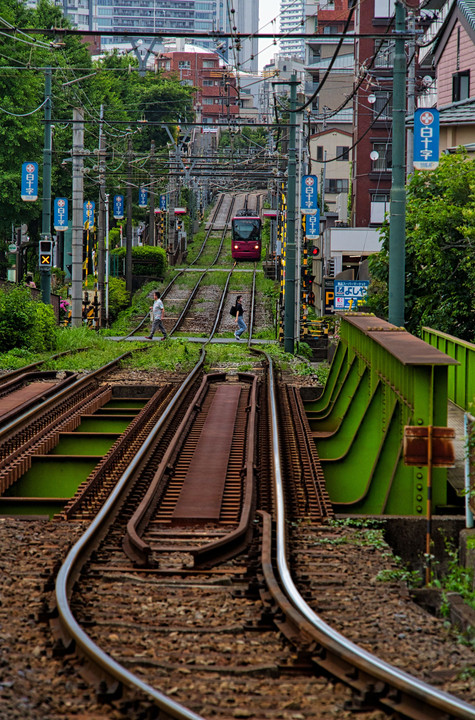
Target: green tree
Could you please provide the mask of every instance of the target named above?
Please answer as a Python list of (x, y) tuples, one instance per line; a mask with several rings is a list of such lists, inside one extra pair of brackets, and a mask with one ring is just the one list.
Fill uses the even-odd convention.
[[(74, 107), (83, 107), (85, 115), (85, 146), (92, 154), (85, 161), (84, 189), (85, 199), (98, 200), (97, 156), (92, 153), (98, 146), (100, 105), (104, 106), (104, 121), (102, 128), (107, 144), (107, 192), (112, 195), (125, 190), (128, 170), (126, 159), (129, 137), (133, 139), (132, 152), (144, 154), (138, 164), (133, 164), (132, 184), (137, 185), (153, 181), (147, 160), (151, 139), (155, 141), (157, 155), (170, 139), (158, 122), (176, 123), (191, 119), (193, 89), (181, 86), (179, 80), (148, 72), (142, 78), (137, 71), (137, 60), (132, 56), (120, 56), (116, 51), (93, 63), (86, 43), (77, 35), (66, 36), (59, 42), (53, 42), (50, 36), (31, 36), (18, 34), (2, 37), (2, 71), (0, 79), (0, 140), (2, 148), (0, 163), (0, 268), (4, 264), (6, 246), (10, 239), (12, 225), (27, 224), (30, 238), (37, 243), (41, 222), (42, 202), (23, 202), (20, 197), (21, 163), (26, 160), (39, 162), (39, 195), (41, 199), (44, 131), (44, 117), (45, 67), (52, 66), (52, 118), (54, 126), (53, 142), (52, 197), (71, 197), (71, 179), (72, 116)], [(71, 25), (60, 8), (50, 0), (38, 0), (36, 7), (31, 9), (16, 0), (0, 0), (0, 17), (15, 27), (34, 28), (67, 27)], [(144, 219), (144, 213), (134, 204), (134, 217)], [(160, 191), (159, 182), (154, 189)]]
[[(441, 156), (438, 168), (433, 171), (415, 171), (407, 187), (406, 228), (406, 276), (405, 309), (406, 326), (409, 331), (418, 334), (422, 326), (429, 326), (467, 340), (475, 339), (473, 316), (475, 308), (475, 161), (468, 159), (465, 152), (461, 151), (455, 154)], [(389, 225), (386, 221), (382, 229), (383, 249), (379, 254), (370, 258), (371, 283), (368, 304), (376, 314), (386, 317), (388, 304), (389, 236)]]

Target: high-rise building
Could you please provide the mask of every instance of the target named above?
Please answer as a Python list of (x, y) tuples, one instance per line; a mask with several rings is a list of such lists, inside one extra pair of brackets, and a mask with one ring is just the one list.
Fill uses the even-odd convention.
[[(300, 31), (304, 32), (305, 18), (305, 0), (281, 0), (280, 5), (280, 30), (281, 34), (292, 33), (294, 34)], [(304, 60), (305, 56), (305, 42), (304, 38), (286, 37), (280, 38), (280, 46), (281, 54), (289, 57), (292, 56)]]
[[(171, 36), (176, 32), (189, 32), (191, 36), (199, 32), (203, 36), (197, 40), (199, 45), (219, 52), (222, 57), (245, 71), (257, 71), (257, 38), (251, 37), (258, 32), (258, 14), (259, 0), (229, 0), (228, 4), (220, 0), (62, 0), (64, 12), (79, 29), (107, 32), (116, 32), (117, 36), (102, 36), (101, 43), (103, 50), (121, 44), (131, 45), (130, 41), (120, 34), (128, 31), (143, 32), (145, 38), (150, 37), (149, 33), (169, 31)], [(233, 32), (233, 28), (249, 37), (237, 43), (227, 38), (220, 38), (214, 34)]]

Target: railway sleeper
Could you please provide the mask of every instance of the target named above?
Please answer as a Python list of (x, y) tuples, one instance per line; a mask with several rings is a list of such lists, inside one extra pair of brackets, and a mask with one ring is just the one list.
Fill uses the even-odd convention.
[(367, 709), (371, 709), (380, 703), (383, 697), (388, 692), (388, 687), (385, 683), (377, 681), (372, 677), (363, 671), (349, 663), (327, 649), (320, 647), (319, 653), (314, 655), (313, 660), (317, 665), (331, 676), (339, 678), (343, 682), (351, 687), (356, 693), (355, 697), (356, 701), (355, 709), (361, 710), (363, 706)]

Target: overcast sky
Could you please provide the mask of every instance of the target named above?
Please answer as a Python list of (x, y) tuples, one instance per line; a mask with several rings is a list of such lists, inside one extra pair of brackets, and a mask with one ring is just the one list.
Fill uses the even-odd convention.
[[(280, 24), (280, 0), (259, 0), (259, 30), (266, 33), (279, 32)], [(259, 39), (259, 53), (258, 62), (260, 70), (269, 61), (278, 50), (278, 46), (273, 45), (272, 39)], [(277, 18), (276, 22), (272, 24), (271, 21), (275, 18)]]

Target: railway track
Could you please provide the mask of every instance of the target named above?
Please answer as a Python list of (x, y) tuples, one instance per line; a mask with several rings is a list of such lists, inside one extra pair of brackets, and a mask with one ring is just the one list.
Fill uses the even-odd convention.
[[(299, 533), (289, 533), (289, 519), (318, 527), (333, 515), (318, 473), (310, 473), (307, 467), (316, 464), (307, 441), (303, 416), (292, 431), (284, 428), (283, 418), (291, 407), (298, 416), (300, 402), (291, 388), (277, 390), (271, 361), (267, 356), (267, 379), (217, 376), (196, 381), (201, 373), (199, 365), (177, 394), (187, 398), (172, 440), (156, 444), (152, 436), (137, 454), (81, 540), (72, 549), (58, 575), (56, 586), (56, 617), (53, 622), (70, 652), (74, 647), (93, 664), (99, 694), (112, 699), (121, 690), (134, 695), (138, 717), (149, 703), (173, 718), (286, 717), (287, 707), (303, 717), (324, 717), (331, 706), (358, 706), (359, 718), (371, 717), (375, 707), (385, 708), (392, 717), (427, 718), (475, 718), (475, 708), (464, 701), (436, 689), (363, 650), (322, 621), (304, 598), (306, 583), (301, 560), (298, 571), (303, 587), (298, 590), (289, 567), (289, 558), (310, 552), (307, 544), (299, 545)], [(226, 404), (229, 412), (222, 420), (225, 452), (209, 447)], [(321, 674), (330, 674), (345, 683), (345, 687), (322, 680)], [(155, 431), (161, 433), (165, 426), (165, 410)], [(283, 479), (297, 463), (299, 468), (284, 484)], [(256, 524), (253, 508), (258, 504), (260, 524)], [(210, 476), (210, 498), (204, 493)], [(232, 545), (241, 524), (238, 545)], [(136, 492), (134, 475), (141, 488)]]
[[(93, 680), (98, 698), (115, 703), (115, 712), (126, 718), (159, 717), (188, 718), (282, 718), (349, 717), (355, 712), (361, 720), (380, 718), (383, 710), (391, 717), (425, 718), (475, 718), (475, 708), (467, 702), (435, 688), (354, 643), (320, 617), (322, 574), (328, 584), (328, 552), (316, 543), (316, 537), (332, 540), (339, 535), (326, 524), (333, 516), (299, 394), (293, 386), (278, 385), (270, 357), (255, 374), (203, 376), (204, 348), (199, 363), (179, 387), (165, 383), (153, 393), (61, 512), (61, 517), (91, 524), (70, 551), (56, 579), (55, 597), (45, 610), (57, 639), (56, 655), (78, 653), (78, 659), (69, 661), (74, 669)], [(27, 411), (0, 430), (0, 481), (12, 486), (28, 459), (53, 447), (60, 432), (72, 428), (83, 411), (108, 407), (112, 388), (90, 376), (72, 382), (75, 394), (66, 389), (37, 415)], [(209, 338), (219, 325), (227, 290), (225, 286)], [(332, 606), (336, 594), (329, 591), (325, 601)]]
[[(41, 396), (37, 394), (2, 416), (0, 426), (0, 507), (7, 507), (13, 505), (25, 505), (39, 499), (12, 494), (11, 487), (30, 470), (35, 459), (44, 458), (52, 459), (50, 454), (55, 449), (62, 437), (75, 432), (83, 419), (93, 415), (111, 400), (112, 392), (110, 387), (101, 383), (131, 352), (119, 356), (113, 361), (95, 371), (81, 377), (74, 374), (68, 374), (64, 381), (49, 385), (47, 391), (43, 391)], [(10, 402), (24, 392), (24, 387), (19, 390), (4, 397)], [(49, 498), (50, 502), (60, 503), (67, 499), (59, 497)], [(47, 503), (49, 497), (43, 496), (42, 502)], [(61, 461), (60, 456), (52, 460)]]
[[(240, 197), (232, 196), (227, 209), (223, 207), (225, 195), (221, 194), (209, 222), (204, 240), (195, 258), (188, 264), (187, 269), (195, 268), (200, 274), (194, 286), (183, 301), (180, 301), (182, 306), (177, 318), (173, 320), (172, 326), (167, 318), (165, 322), (169, 336), (181, 330), (195, 331), (193, 316), (193, 304), (200, 301), (200, 292), (203, 286), (203, 282), (211, 269), (215, 268), (223, 251), (225, 241), (235, 209), (235, 205), (239, 197), (242, 205), (247, 204), (249, 194), (244, 195), (244, 200)], [(217, 250), (214, 256), (205, 265), (202, 271), (200, 269), (199, 264), (207, 247), (211, 235), (216, 232), (221, 233)], [(169, 297), (171, 292), (176, 285), (177, 280), (185, 273), (185, 268), (177, 272), (162, 292), (162, 299)], [(149, 319), (147, 314), (140, 322), (126, 337), (132, 337), (140, 332)], [(229, 279), (235, 267), (227, 270), (223, 267), (223, 272), (227, 272), (226, 291), (229, 284)], [(220, 305), (221, 297), (212, 301), (214, 305)], [(256, 194), (256, 209), (259, 205), (260, 196)], [(253, 296), (255, 293), (255, 265), (254, 269)], [(210, 333), (210, 327), (205, 330)], [(212, 326), (215, 321), (211, 321)]]

